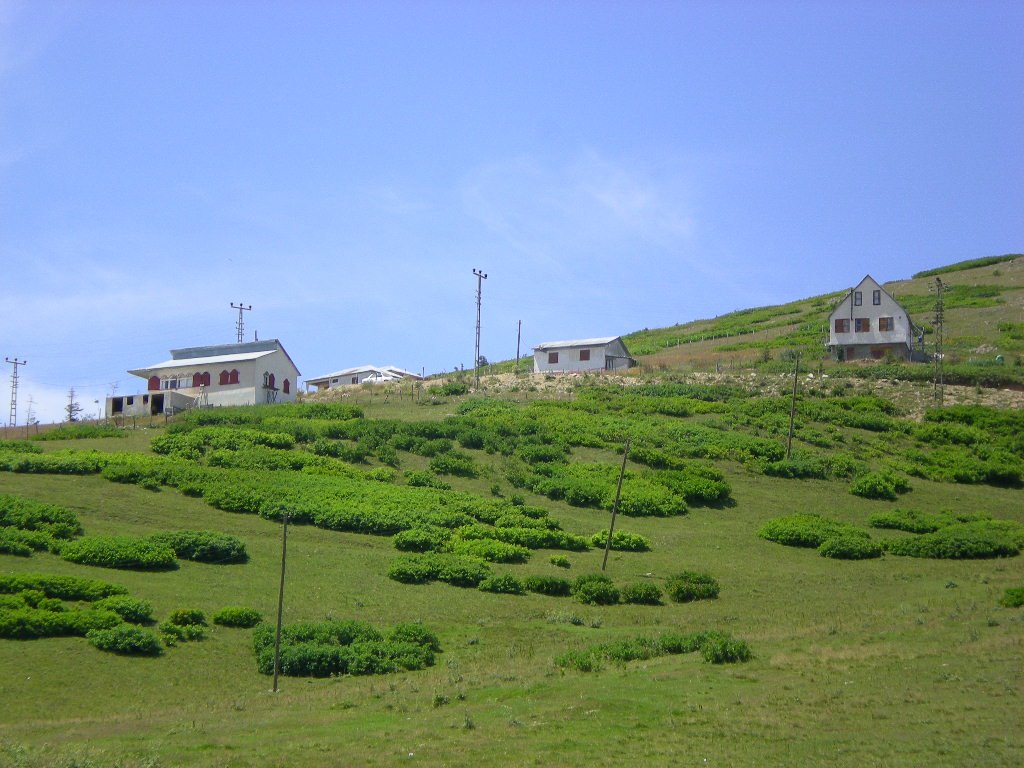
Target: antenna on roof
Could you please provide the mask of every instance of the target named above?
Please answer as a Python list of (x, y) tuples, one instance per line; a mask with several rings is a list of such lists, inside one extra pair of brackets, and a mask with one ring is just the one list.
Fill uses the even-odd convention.
[(238, 309), (238, 318), (236, 322), (237, 342), (242, 344), (243, 340), (244, 327), (243, 312), (252, 310), (252, 305), (246, 306), (241, 303), (236, 304), (232, 302), (230, 306), (234, 309)]

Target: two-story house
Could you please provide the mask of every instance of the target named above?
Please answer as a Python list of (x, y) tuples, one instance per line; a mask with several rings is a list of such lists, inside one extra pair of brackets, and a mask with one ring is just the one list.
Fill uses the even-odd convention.
[(888, 353), (899, 360), (910, 361), (914, 355), (915, 328), (907, 312), (899, 302), (868, 274), (836, 307), (829, 317), (829, 348), (837, 360), (883, 359)]

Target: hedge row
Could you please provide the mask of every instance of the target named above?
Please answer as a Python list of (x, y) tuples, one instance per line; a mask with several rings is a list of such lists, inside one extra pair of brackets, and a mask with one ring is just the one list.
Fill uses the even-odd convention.
[(870, 538), (867, 533), (853, 526), (828, 519), (816, 514), (798, 514), (772, 519), (762, 527), (758, 534), (762, 538), (788, 546), (816, 548), (821, 556), (839, 559), (869, 559), (881, 556), (883, 549), (881, 545)]
[[(330, 621), (317, 623), (302, 623), (287, 625), (282, 628), (280, 654), (280, 673), (291, 676), (324, 677), (347, 674), (357, 675), (382, 674), (403, 670), (414, 670), (432, 666), (440, 644), (434, 633), (418, 624), (398, 624), (386, 635), (367, 623), (355, 621)], [(253, 641), (258, 671), (264, 674), (274, 674), (275, 632), (272, 627), (262, 626), (254, 630)]]
[(665, 634), (658, 638), (639, 638), (594, 646), (584, 649), (566, 652), (555, 658), (555, 665), (583, 672), (599, 671), (607, 662), (621, 663), (654, 658), (660, 656), (690, 653), (700, 651), (705, 661), (718, 664), (744, 662), (752, 658), (751, 650), (746, 642), (719, 631), (706, 631), (686, 634)]

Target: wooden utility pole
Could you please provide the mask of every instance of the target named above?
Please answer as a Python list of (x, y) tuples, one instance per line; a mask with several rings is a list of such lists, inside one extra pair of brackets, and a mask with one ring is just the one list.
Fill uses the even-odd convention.
[(787, 444), (786, 457), (787, 461), (790, 458), (793, 438), (798, 384), (799, 367), (800, 359), (799, 353), (797, 353), (795, 363), (793, 387)]
[(616, 495), (614, 500), (609, 530), (601, 570), (605, 571), (609, 553), (612, 542), (616, 517), (621, 495), (621, 491), (630, 445), (630, 439), (627, 438), (624, 447), (623, 458), (617, 485)]
[(284, 512), (283, 519), (282, 544), (281, 571), (276, 629), (274, 657), (273, 692), (278, 692), (278, 680), (280, 668), (280, 646), (281, 640), (284, 594), (286, 565), (287, 533), (289, 514)]

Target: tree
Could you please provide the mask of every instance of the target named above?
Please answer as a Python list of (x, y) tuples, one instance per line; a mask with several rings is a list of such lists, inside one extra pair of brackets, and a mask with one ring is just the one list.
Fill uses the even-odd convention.
[(73, 387), (69, 389), (68, 398), (68, 403), (64, 409), (67, 416), (66, 421), (71, 422), (75, 422), (79, 420), (79, 415), (83, 409), (81, 405), (75, 400), (75, 391)]

